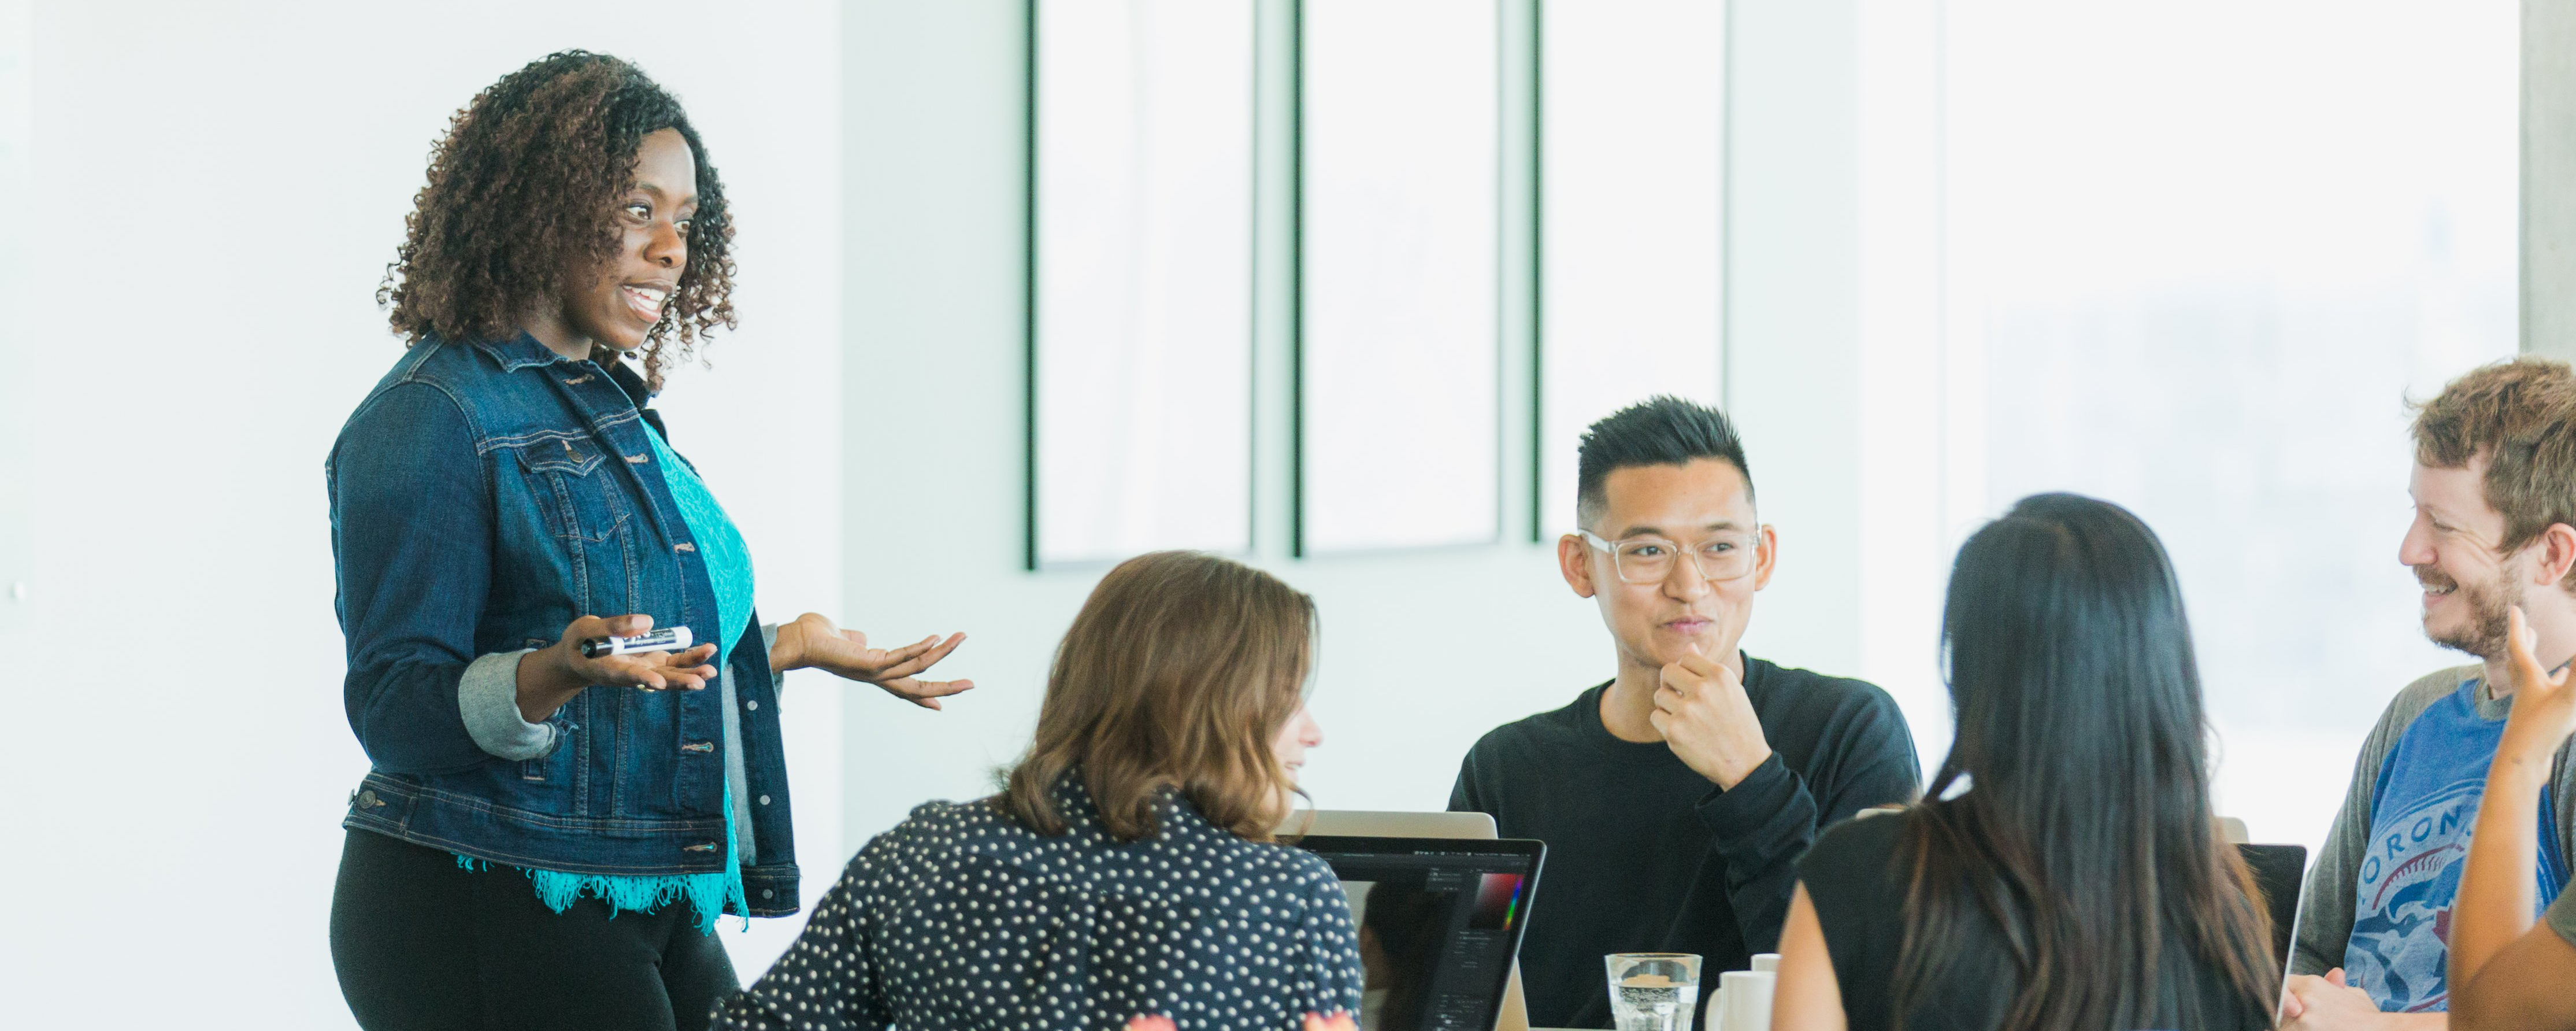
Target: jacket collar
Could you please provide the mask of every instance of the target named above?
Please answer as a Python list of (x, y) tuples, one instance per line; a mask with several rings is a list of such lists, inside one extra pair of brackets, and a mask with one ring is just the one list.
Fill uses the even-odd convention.
[(504, 372), (514, 372), (522, 368), (573, 360), (560, 355), (522, 330), (515, 338), (505, 341), (479, 341), (474, 345), (498, 362)]
[[(523, 331), (512, 340), (501, 342), (479, 341), (475, 346), (489, 355), (499, 364), (504, 372), (514, 372), (522, 368), (574, 361), (554, 351)], [(610, 362), (607, 371), (612, 381), (622, 389), (639, 409), (647, 408), (653, 396), (641, 374), (624, 361)]]
[(627, 361), (614, 361), (609, 364), (608, 373), (611, 380), (623, 390), (638, 409), (644, 411), (648, 419), (654, 419), (658, 428), (658, 418), (649, 406), (654, 396), (649, 390), (644, 378)]

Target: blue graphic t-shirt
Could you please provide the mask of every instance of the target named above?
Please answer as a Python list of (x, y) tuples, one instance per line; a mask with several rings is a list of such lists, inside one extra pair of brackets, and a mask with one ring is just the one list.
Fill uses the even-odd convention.
[[(2365, 989), (2385, 1012), (2418, 1012), (2447, 1010), (2447, 953), (2451, 916), (2487, 774), (2504, 727), (2503, 718), (2487, 719), (2477, 712), (2481, 680), (2472, 677), (2412, 720), (2381, 766), (2373, 796), (2369, 844), (2355, 880), (2354, 920), (2343, 965), (2350, 983)], [(2546, 788), (2534, 817), (2541, 829), (2535, 917), (2555, 899), (2567, 881), (2567, 868), (2548, 818), (2554, 806)]]

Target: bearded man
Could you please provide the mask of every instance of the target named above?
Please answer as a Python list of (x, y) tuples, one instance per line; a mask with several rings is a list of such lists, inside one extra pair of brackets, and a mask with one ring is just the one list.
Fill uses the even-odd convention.
[[(2456, 380), (2418, 410), (2412, 429), (2416, 451), (2410, 486), (2415, 514), (2397, 555), (2422, 582), (2422, 627), (2433, 641), (2481, 660), (2418, 679), (2397, 696), (2370, 734), (2355, 765), (2348, 794), (2308, 880), (2283, 1012), (2286, 1028), (2447, 1027), (2450, 916), (2489, 769), (2514, 698), (2505, 670), (2509, 607), (2524, 608), (2540, 662), (2557, 668), (2576, 655), (2576, 376), (2565, 363), (2525, 357), (2485, 366)], [(2540, 842), (2531, 888), (2535, 913), (2553, 900), (2569, 880), (2569, 857), (2576, 854), (2576, 766), (2562, 747), (2535, 813)]]

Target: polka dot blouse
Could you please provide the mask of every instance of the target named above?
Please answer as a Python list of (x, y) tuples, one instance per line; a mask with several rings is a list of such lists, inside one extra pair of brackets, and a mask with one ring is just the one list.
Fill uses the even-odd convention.
[(736, 1029), (1086, 1029), (1123, 1031), (1135, 1017), (1170, 1017), (1180, 1031), (1203, 1029), (1302, 1029), (1308, 1013), (1357, 1012), (1363, 978), (1346, 896), (1324, 860), (1294, 847), (1249, 843), (1208, 822), (1176, 794), (1165, 802), (1157, 835), (1124, 844), (1109, 837), (1079, 780), (1069, 775), (1056, 792), (1070, 832), (1054, 838), (1039, 836), (983, 802), (925, 804), (862, 850), (817, 907), (800, 939), (762, 979), (718, 1009), (714, 1027)]

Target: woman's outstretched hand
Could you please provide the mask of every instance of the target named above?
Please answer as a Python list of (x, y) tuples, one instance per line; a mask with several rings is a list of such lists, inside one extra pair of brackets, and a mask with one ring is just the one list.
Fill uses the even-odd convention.
[(2519, 605), (2509, 611), (2507, 674), (2513, 689), (2513, 705), (2497, 754), (2500, 759), (2528, 765), (2534, 776), (2543, 776), (2559, 747), (2576, 731), (2576, 686), (2571, 686), (2571, 670), (2564, 664), (2553, 672), (2544, 668), (2535, 653), (2536, 634), (2528, 627)]
[(965, 638), (961, 632), (942, 641), (937, 634), (901, 648), (886, 649), (869, 647), (865, 633), (841, 629), (819, 613), (807, 613), (779, 627), (771, 655), (772, 668), (780, 672), (800, 668), (819, 668), (849, 680), (872, 684), (923, 707), (935, 710), (942, 708), (938, 699), (973, 688), (972, 680), (928, 681), (914, 678), (952, 652)]
[(716, 679), (716, 670), (707, 664), (716, 652), (714, 644), (702, 644), (680, 652), (639, 652), (588, 659), (580, 654), (581, 642), (591, 638), (638, 635), (650, 630), (654, 622), (649, 615), (630, 614), (611, 617), (584, 616), (569, 624), (556, 645), (524, 655), (517, 670), (517, 698), (522, 718), (531, 723), (542, 722), (588, 686), (625, 686), (653, 690), (677, 689), (698, 690)]
[[(2531, 814), (2541, 806), (2554, 754), (2576, 726), (2576, 690), (2564, 665), (2552, 672), (2535, 654), (2537, 640), (2519, 605), (2508, 610), (2506, 674), (2512, 688), (2512, 708), (2489, 770), (2452, 908), (2447, 961), (2452, 1027), (2537, 1026), (2495, 1018), (2515, 989), (2484, 973), (2530, 934), (2555, 941), (2551, 931), (2531, 929), (2539, 901), (2531, 872), (2539, 858), (2539, 839)], [(2524, 980), (2520, 975), (2508, 975), (2503, 981)]]

